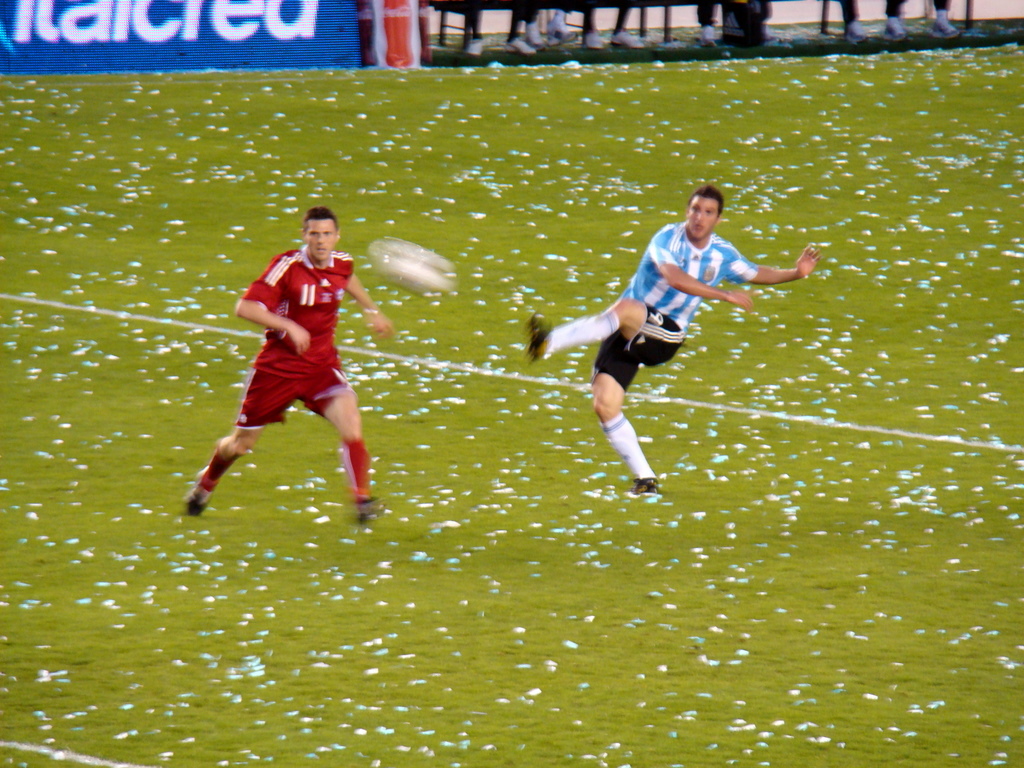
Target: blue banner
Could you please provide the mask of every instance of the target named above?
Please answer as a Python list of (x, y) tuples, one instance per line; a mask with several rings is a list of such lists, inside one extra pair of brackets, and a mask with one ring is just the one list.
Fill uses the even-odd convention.
[(274, 69), (358, 67), (362, 63), (355, 0), (0, 0), (0, 71), (4, 74), (66, 74), (214, 69)]

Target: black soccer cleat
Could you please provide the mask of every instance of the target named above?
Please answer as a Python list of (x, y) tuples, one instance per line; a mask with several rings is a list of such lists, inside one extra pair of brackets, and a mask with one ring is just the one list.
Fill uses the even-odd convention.
[(382, 502), (373, 498), (368, 498), (356, 503), (357, 520), (361, 525), (366, 525), (382, 516), (386, 511)]
[(526, 350), (527, 355), (531, 362), (533, 362), (543, 357), (546, 351), (547, 345), (547, 340), (550, 333), (550, 329), (544, 322), (539, 314), (533, 314), (529, 319), (527, 323), (528, 344)]
[(198, 481), (185, 498), (187, 515), (192, 516), (197, 516), (201, 515), (207, 505), (211, 492), (204, 489)]
[(630, 492), (633, 495), (654, 495), (659, 493), (657, 479), (653, 477), (647, 478), (635, 478), (634, 485)]

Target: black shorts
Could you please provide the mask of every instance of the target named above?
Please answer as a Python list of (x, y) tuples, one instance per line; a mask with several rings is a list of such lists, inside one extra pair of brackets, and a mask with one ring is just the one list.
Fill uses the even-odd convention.
[(638, 334), (628, 341), (620, 332), (609, 336), (601, 345), (594, 364), (593, 377), (603, 372), (616, 380), (624, 390), (628, 389), (640, 366), (656, 366), (670, 361), (685, 341), (685, 335), (674, 321), (648, 306), (648, 318)]

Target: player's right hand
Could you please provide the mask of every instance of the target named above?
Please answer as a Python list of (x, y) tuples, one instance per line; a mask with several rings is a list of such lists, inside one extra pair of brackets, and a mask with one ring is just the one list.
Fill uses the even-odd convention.
[(286, 331), (297, 353), (301, 356), (309, 349), (311, 338), (309, 332), (301, 326), (293, 322), (288, 327)]
[(752, 311), (753, 307), (753, 301), (750, 295), (746, 291), (738, 290), (733, 291), (726, 291), (727, 296), (726, 300), (746, 311)]

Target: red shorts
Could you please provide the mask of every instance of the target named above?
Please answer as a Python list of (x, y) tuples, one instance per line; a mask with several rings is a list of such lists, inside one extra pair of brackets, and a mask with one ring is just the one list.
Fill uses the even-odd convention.
[(285, 377), (255, 369), (251, 370), (245, 385), (242, 404), (235, 425), (241, 428), (258, 428), (272, 423), (283, 422), (285, 412), (295, 400), (301, 400), (309, 410), (321, 416), (328, 402), (335, 396), (353, 391), (343, 372), (336, 368), (325, 368), (304, 377)]

